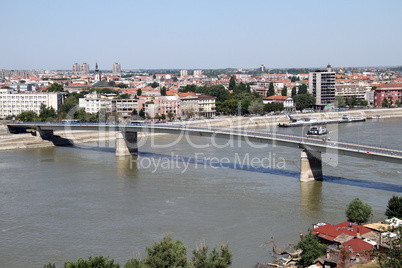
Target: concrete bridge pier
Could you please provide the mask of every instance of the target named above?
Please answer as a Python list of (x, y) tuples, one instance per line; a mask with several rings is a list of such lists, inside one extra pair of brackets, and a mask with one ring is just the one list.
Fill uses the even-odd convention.
[(65, 138), (63, 138), (57, 135), (54, 135), (54, 130), (50, 129), (51, 130), (46, 130), (42, 129), (39, 127), (37, 127), (36, 130), (37, 134), (38, 132), (40, 136), (43, 140), (51, 141), (55, 146), (63, 146), (72, 145), (74, 144), (73, 141)]
[(300, 167), (301, 171), (300, 176), (300, 181), (303, 182), (307, 182), (317, 180), (322, 180), (323, 178), (322, 167), (322, 162), (321, 153), (322, 152), (304, 149), (301, 152), (301, 163)]
[(116, 133), (116, 156), (134, 155), (138, 155), (137, 138), (137, 132), (132, 132), (120, 131)]
[(39, 127), (37, 127), (36, 130), (36, 132), (40, 134), (40, 137), (44, 140), (49, 140), (49, 141), (53, 139), (54, 137), (54, 131), (52, 130), (44, 130)]

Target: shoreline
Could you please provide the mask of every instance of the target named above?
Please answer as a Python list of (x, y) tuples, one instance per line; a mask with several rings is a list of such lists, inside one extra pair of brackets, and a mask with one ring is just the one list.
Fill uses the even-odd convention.
[[(203, 127), (249, 128), (273, 126), (282, 123), (289, 122), (289, 117), (285, 114), (280, 115), (251, 117), (217, 117), (216, 119), (185, 121), (186, 126)], [(6, 134), (7, 129), (4, 125), (0, 125), (0, 151), (6, 151), (20, 149), (27, 149), (51, 147), (56, 146), (50, 141), (42, 140), (41, 136), (35, 136), (30, 133), (18, 134)], [(316, 118), (319, 120), (338, 119), (344, 114), (348, 114), (352, 116), (360, 116), (365, 118), (378, 115), (388, 118), (402, 117), (402, 108), (395, 108), (391, 109), (376, 109), (354, 110), (339, 112), (300, 113), (290, 114), (294, 119), (309, 118)], [(55, 135), (58, 135), (62, 138), (71, 140), (75, 145), (93, 142), (115, 142), (116, 138), (116, 131), (105, 132), (91, 131), (76, 131), (68, 133), (64, 131), (55, 131)], [(145, 135), (167, 135), (165, 134), (150, 134), (138, 132), (139, 137)]]

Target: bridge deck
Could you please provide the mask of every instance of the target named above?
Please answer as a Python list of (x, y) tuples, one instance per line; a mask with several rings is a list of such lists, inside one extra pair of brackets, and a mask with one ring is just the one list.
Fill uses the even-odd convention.
[(57, 123), (22, 123), (18, 124), (6, 124), (10, 129), (17, 128), (39, 128), (43, 130), (63, 130), (66, 132), (80, 130), (107, 131), (142, 132), (157, 133), (165, 133), (185, 135), (194, 135), (218, 138), (238, 138), (252, 142), (266, 143), (276, 145), (287, 146), (319, 151), (327, 153), (334, 153), (363, 158), (397, 163), (402, 164), (402, 150), (357, 144), (345, 142), (333, 141), (324, 141), (319, 139), (275, 133), (258, 131), (245, 129), (211, 128), (190, 127), (177, 125), (143, 125), (139, 126), (120, 124), (115, 125), (91, 123), (83, 123), (79, 125), (69, 125)]

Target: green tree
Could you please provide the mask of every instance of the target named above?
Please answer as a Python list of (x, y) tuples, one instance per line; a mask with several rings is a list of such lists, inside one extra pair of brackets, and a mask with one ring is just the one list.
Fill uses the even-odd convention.
[(232, 253), (229, 249), (228, 244), (224, 245), (220, 245), (219, 250), (216, 246), (208, 255), (208, 245), (202, 244), (195, 250), (193, 250), (192, 264), (194, 268), (225, 268), (229, 267), (232, 263)]
[(145, 114), (144, 109), (142, 109), (140, 110), (138, 115), (142, 118), (145, 118)]
[(161, 96), (166, 96), (167, 95), (167, 91), (165, 86), (163, 86), (162, 89), (160, 89)]
[(59, 112), (62, 113), (67, 114), (72, 109), (76, 106), (78, 105), (78, 101), (76, 97), (72, 94), (66, 98), (61, 106), (60, 105)]
[(382, 252), (374, 249), (374, 253), (377, 253), (378, 259), (378, 264), (379, 264), (381, 268), (398, 267), (402, 267), (402, 226), (400, 226), (389, 230), (389, 231), (397, 235), (394, 237), (388, 236), (390, 237), (386, 237), (385, 243), (387, 244), (387, 248)]
[(40, 110), (39, 117), (41, 121), (51, 120), (55, 118), (56, 116), (56, 112), (53, 107), (46, 107), (46, 105), (42, 103), (40, 106)]
[(148, 255), (144, 260), (145, 265), (151, 267), (155, 267), (162, 268), (164, 267), (169, 268), (190, 267), (190, 264), (188, 262), (186, 254), (187, 254), (187, 247), (179, 240), (174, 241), (171, 237), (172, 233), (167, 233), (160, 243), (156, 243), (151, 247), (146, 249)]
[(282, 90), (281, 95), (283, 96), (287, 96), (287, 88), (285, 85), (284, 88)]
[(146, 267), (144, 263), (145, 262), (138, 259), (130, 259), (129, 262), (128, 260), (124, 266), (124, 268), (144, 268)]
[(307, 94), (298, 95), (294, 96), (294, 101), (296, 105), (296, 109), (298, 110), (302, 110), (311, 106), (315, 104), (316, 100), (312, 95), (307, 93)]
[(336, 96), (335, 99), (335, 106), (341, 108), (346, 107), (346, 102), (344, 97), (340, 96)]
[(385, 214), (388, 218), (389, 219), (395, 217), (401, 219), (402, 219), (402, 196), (400, 197), (393, 195), (394, 196), (390, 199), (389, 199), (387, 207)]
[(151, 86), (153, 88), (155, 88), (159, 86), (159, 83), (155, 82), (151, 83), (148, 85)]
[(109, 81), (108, 85), (111, 87), (116, 87), (116, 83), (113, 81)]
[(38, 116), (35, 112), (31, 111), (23, 111), (25, 112), (21, 112), (18, 116), (17, 114), (17, 118), (21, 121), (32, 122), (36, 121), (36, 119)]
[(43, 268), (56, 268), (56, 266), (54, 262), (53, 264), (49, 262), (49, 263), (43, 266)]
[(123, 83), (119, 83), (118, 85), (117, 83), (117, 87), (122, 88), (128, 88), (128, 85), (127, 85)]
[(236, 86), (236, 78), (235, 76), (231, 76), (229, 83), (229, 91), (234, 91)]
[(308, 94), (306, 93), (308, 93), (308, 89), (306, 84), (301, 84), (299, 88), (298, 95)]
[(75, 262), (68, 261), (64, 264), (64, 268), (119, 268), (120, 266), (119, 264), (115, 264), (113, 259), (111, 260), (110, 261), (108, 257), (99, 256), (93, 258), (91, 257), (87, 260), (80, 258)]
[(172, 77), (173, 82), (177, 82), (178, 80), (179, 79), (175, 76)]
[(264, 105), (262, 101), (257, 99), (257, 100), (252, 101), (250, 105), (248, 107), (248, 111), (252, 114), (259, 114), (263, 113), (264, 109)]
[(47, 92), (63, 92), (64, 90), (63, 91), (63, 87), (62, 85), (57, 83), (54, 83), (52, 84), (46, 89), (42, 91)]
[(169, 118), (169, 122), (170, 120), (171, 122), (174, 117), (174, 114), (172, 112), (168, 112), (167, 117)]
[(272, 96), (276, 95), (275, 94), (275, 90), (274, 87), (273, 82), (270, 82), (269, 87), (269, 89), (267, 93), (267, 97)]
[(123, 93), (125, 94), (120, 94), (119, 97), (119, 99), (130, 99), (131, 98), (131, 94), (127, 93)]
[(293, 87), (291, 93), (292, 98), (297, 94), (297, 90), (296, 87)]
[(367, 222), (372, 212), (372, 208), (369, 204), (365, 203), (357, 197), (348, 204), (345, 213), (346, 216), (348, 221), (358, 223), (356, 224), (361, 224)]
[(395, 101), (395, 105), (399, 107), (401, 106), (401, 99), (400, 101), (399, 99)]
[(137, 95), (138, 97), (142, 95), (142, 91), (140, 87), (137, 91)]
[(295, 249), (300, 249), (303, 251), (300, 255), (301, 259), (300, 258), (299, 264), (305, 267), (312, 265), (314, 260), (321, 256), (325, 254), (328, 248), (328, 246), (320, 243), (316, 237), (310, 232), (309, 234), (303, 237), (300, 241), (295, 247)]
[(165, 114), (161, 114), (161, 118), (162, 120), (166, 120), (166, 115)]

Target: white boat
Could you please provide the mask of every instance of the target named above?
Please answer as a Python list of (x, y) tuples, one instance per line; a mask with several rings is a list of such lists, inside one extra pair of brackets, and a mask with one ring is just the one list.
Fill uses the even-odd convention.
[(309, 130), (307, 131), (307, 135), (324, 135), (328, 133), (327, 129), (325, 128), (327, 127), (317, 126), (311, 126)]

